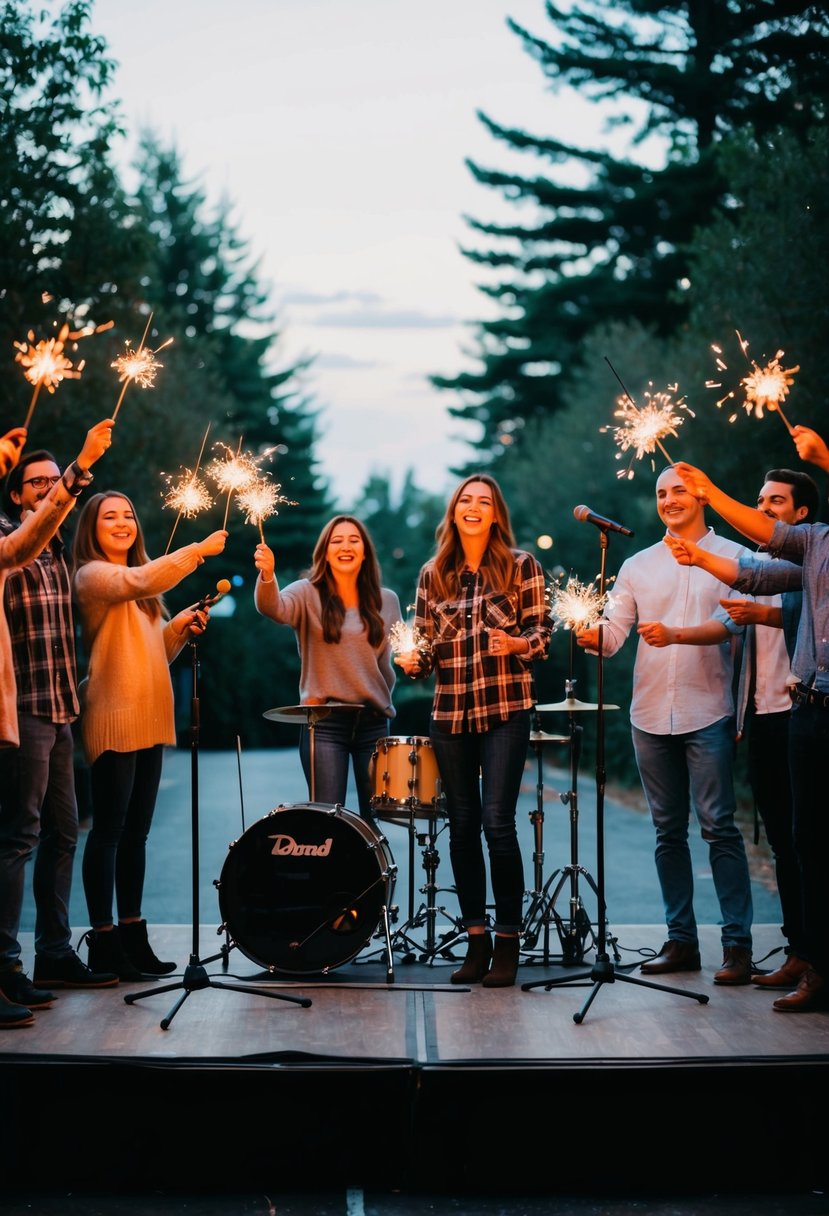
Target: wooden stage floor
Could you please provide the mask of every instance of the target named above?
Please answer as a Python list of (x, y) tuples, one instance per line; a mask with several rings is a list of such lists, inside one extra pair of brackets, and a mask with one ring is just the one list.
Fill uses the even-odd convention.
[[(234, 945), (223, 957), (215, 925), (200, 929), (195, 977), (210, 976), (215, 984), (123, 999), (181, 981), (194, 943), (189, 925), (162, 925), (150, 930), (158, 954), (181, 961), (182, 971), (162, 982), (89, 992), (68, 990), (28, 1028), (2, 1033), (0, 1052), (5, 1109), (15, 1114), (3, 1135), (3, 1177), (43, 1170), (42, 1137), (49, 1137), (49, 1166), (67, 1187), (112, 1186), (138, 1168), (147, 1187), (171, 1185), (194, 1143), (216, 1188), (251, 1186), (278, 1172), (286, 1186), (361, 1185), (477, 1189), (485, 1149), (487, 1187), (516, 1186), (516, 1160), (525, 1189), (591, 1187), (658, 1184), (660, 1165), (682, 1158), (693, 1168), (688, 1186), (747, 1187), (746, 1170), (770, 1189), (790, 1186), (793, 1173), (807, 1186), (825, 1181), (823, 1113), (829, 1070), (829, 1014), (785, 1015), (771, 1011), (774, 993), (712, 984), (721, 956), (717, 926), (701, 926), (702, 971), (635, 984), (639, 963), (663, 942), (663, 926), (617, 925), (607, 943), (611, 968), (596, 988), (592, 946), (581, 965), (562, 967), (558, 947), (523, 954), (516, 987), (500, 991), (452, 986), (450, 959), (407, 962), (401, 948), (389, 958), (380, 938), (327, 975), (270, 975)], [(782, 943), (777, 927), (755, 926), (755, 961)], [(227, 991), (218, 984), (253, 984), (260, 992)], [(32, 935), (23, 935), (24, 958), (32, 958)]]

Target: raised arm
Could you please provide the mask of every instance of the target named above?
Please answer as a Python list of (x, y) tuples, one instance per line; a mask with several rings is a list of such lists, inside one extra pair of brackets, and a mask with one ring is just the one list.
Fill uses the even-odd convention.
[(792, 429), (792, 436), (800, 459), (813, 463), (829, 473), (829, 448), (822, 438), (811, 428), (798, 425)]
[(766, 544), (771, 538), (776, 521), (754, 508), (741, 503), (731, 498), (711, 482), (707, 475), (695, 467), (684, 462), (678, 462), (675, 466), (675, 471), (692, 494), (702, 501), (707, 503), (728, 523), (746, 536), (758, 543)]
[(739, 564), (736, 558), (730, 558), (721, 554), (715, 554), (691, 541), (667, 534), (662, 538), (678, 563), (685, 566), (696, 566), (710, 573), (719, 581), (730, 586), (736, 581), (739, 573)]

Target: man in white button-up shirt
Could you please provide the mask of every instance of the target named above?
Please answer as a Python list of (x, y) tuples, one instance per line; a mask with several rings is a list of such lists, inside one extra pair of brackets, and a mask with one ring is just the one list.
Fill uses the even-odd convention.
[[(657, 957), (642, 965), (645, 974), (700, 970), (701, 963), (693, 901), (693, 875), (688, 835), (692, 805), (707, 845), (713, 880), (721, 911), (722, 968), (713, 977), (718, 984), (750, 983), (752, 904), (750, 880), (743, 838), (735, 820), (734, 761), (733, 639), (723, 640), (722, 626), (735, 635), (743, 631), (718, 605), (731, 589), (700, 569), (679, 566), (661, 541), (625, 560), (614, 583), (603, 625), (578, 632), (577, 641), (585, 649), (596, 651), (602, 628), (602, 655), (610, 657), (621, 648), (635, 622), (639, 636), (630, 711), (633, 742), (638, 768), (656, 832), (655, 861), (665, 909), (668, 937)], [(670, 467), (657, 478), (656, 508), (668, 531), (713, 552), (734, 558), (748, 550), (718, 535), (705, 524), (704, 508)]]

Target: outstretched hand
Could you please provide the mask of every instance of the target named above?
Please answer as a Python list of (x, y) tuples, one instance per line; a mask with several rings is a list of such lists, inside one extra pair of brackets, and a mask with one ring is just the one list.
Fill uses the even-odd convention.
[(113, 419), (108, 418), (102, 420), (93, 426), (88, 432), (81, 450), (77, 458), (77, 463), (81, 469), (87, 470), (111, 447), (112, 437)]
[(675, 471), (692, 495), (704, 503), (709, 502), (712, 486), (711, 481), (703, 471), (685, 462), (677, 462), (674, 466)]
[(227, 530), (220, 529), (215, 531), (199, 543), (199, 551), (202, 557), (213, 556), (220, 554), (224, 550), (228, 534)]
[(26, 442), (27, 430), (23, 427), (17, 427), (11, 429), (0, 438), (0, 477), (6, 476), (18, 463)]
[(816, 464), (825, 470), (829, 470), (829, 448), (821, 437), (812, 429), (797, 424), (792, 430), (792, 437), (800, 459)]
[(254, 562), (259, 574), (266, 582), (270, 582), (275, 576), (275, 560), (274, 553), (266, 543), (260, 542), (256, 547), (254, 554)]
[(668, 532), (662, 539), (664, 544), (670, 549), (676, 561), (682, 566), (692, 566), (696, 564), (696, 557), (699, 547), (692, 541), (679, 538)]

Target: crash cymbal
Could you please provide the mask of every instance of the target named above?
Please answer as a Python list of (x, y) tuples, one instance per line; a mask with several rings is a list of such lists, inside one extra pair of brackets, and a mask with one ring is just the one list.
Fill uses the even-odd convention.
[(534, 730), (530, 732), (529, 741), (531, 745), (547, 743), (557, 743), (564, 744), (569, 743), (570, 739), (569, 735), (550, 734), (539, 730)]
[[(557, 711), (577, 712), (594, 711), (599, 709), (598, 704), (583, 702), (574, 697), (568, 697), (557, 703), (540, 704), (534, 707), (538, 712)], [(619, 705), (607, 704), (602, 707), (607, 710), (619, 709)]]
[(263, 712), (263, 717), (269, 720), (292, 724), (296, 724), (300, 720), (308, 720), (312, 713), (330, 710), (359, 710), (365, 707), (362, 703), (350, 703), (328, 702), (327, 703), (314, 705), (312, 704), (277, 707)]

